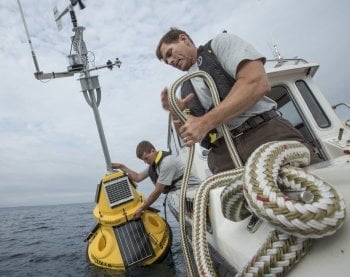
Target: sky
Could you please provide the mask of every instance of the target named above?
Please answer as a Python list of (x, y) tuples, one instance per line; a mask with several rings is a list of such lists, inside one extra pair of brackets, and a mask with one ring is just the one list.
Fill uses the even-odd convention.
[[(160, 62), (155, 55), (155, 49), (161, 36), (173, 26), (187, 31), (197, 45), (203, 44), (224, 30), (242, 37), (268, 58), (272, 58), (271, 45), (276, 44), (283, 58), (299, 57), (321, 65), (314, 79), (331, 104), (342, 102), (350, 103), (350, 69), (349, 65), (350, 33), (350, 0), (307, 0), (303, 1), (287, 0), (135, 0), (85, 0), (86, 9), (75, 8), (78, 24), (85, 27), (84, 40), (96, 67), (104, 64), (110, 59), (120, 58), (122, 66), (112, 70), (104, 69), (96, 71), (102, 90), (102, 98), (99, 108), (110, 156), (113, 162), (122, 162), (135, 171), (142, 171), (146, 165), (135, 157), (135, 149), (140, 140), (149, 140), (159, 149), (166, 149), (168, 115), (160, 106), (160, 91), (184, 74)], [(0, 74), (1, 78), (0, 101), (0, 207), (93, 202), (97, 184), (106, 173), (106, 165), (92, 110), (83, 97), (78, 74), (71, 77), (41, 81), (34, 79), (35, 69), (17, 2), (0, 0)], [(61, 31), (57, 30), (52, 10), (55, 5), (61, 11), (69, 4), (69, 0), (21, 0), (22, 6), (40, 70), (44, 72), (64, 72), (69, 64), (66, 57), (70, 51), (70, 38), (73, 34), (72, 27), (68, 14), (63, 17), (63, 27)], [(152, 184), (147, 180), (138, 186), (147, 195), (152, 189)], [(339, 107), (340, 117), (344, 120), (350, 118), (350, 111)]]

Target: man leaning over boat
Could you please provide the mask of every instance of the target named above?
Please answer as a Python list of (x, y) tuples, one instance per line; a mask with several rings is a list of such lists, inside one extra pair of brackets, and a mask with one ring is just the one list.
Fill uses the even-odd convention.
[[(312, 146), (308, 143), (299, 131), (278, 114), (276, 102), (264, 95), (271, 89), (264, 67), (266, 59), (251, 45), (233, 34), (223, 33), (218, 35), (204, 45), (197, 48), (188, 34), (184, 31), (172, 27), (160, 40), (156, 50), (158, 59), (182, 71), (194, 72), (201, 69), (211, 75), (217, 87), (221, 102), (218, 106), (214, 107), (209, 88), (204, 82), (202, 78), (197, 77), (185, 82), (181, 89), (181, 99), (178, 99), (178, 103), (183, 109), (189, 108), (190, 114), (184, 124), (178, 128), (180, 134), (187, 146), (191, 146), (198, 142), (210, 150), (208, 157), (208, 166), (214, 174), (234, 167), (233, 163), (222, 135), (215, 129), (224, 123), (226, 123), (230, 131), (243, 164), (258, 146), (270, 141), (295, 140), (305, 144), (310, 150), (312, 163), (320, 161)], [(162, 107), (169, 110), (168, 91), (166, 87), (161, 94)], [(172, 111), (173, 118), (177, 118)]]

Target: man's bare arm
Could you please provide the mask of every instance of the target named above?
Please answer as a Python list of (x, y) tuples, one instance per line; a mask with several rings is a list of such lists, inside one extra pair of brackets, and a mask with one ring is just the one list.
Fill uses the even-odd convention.
[(255, 61), (247, 61), (241, 64), (238, 70), (235, 83), (226, 97), (219, 105), (211, 110), (211, 111), (200, 117), (189, 116), (186, 122), (179, 130), (182, 138), (186, 138), (188, 147), (203, 139), (208, 132), (235, 117), (241, 114), (257, 103), (271, 88), (262, 62), (263, 61), (257, 60)]
[(139, 182), (145, 179), (148, 176), (144, 176), (144, 174), (140, 173), (138, 173), (132, 170), (123, 164), (119, 163), (112, 163), (112, 168), (115, 169), (120, 169), (124, 172), (127, 173), (130, 179), (135, 182)]
[(152, 192), (145, 201), (143, 205), (137, 210), (135, 214), (135, 218), (140, 218), (143, 211), (144, 211), (150, 207), (159, 197), (164, 190), (165, 186), (165, 185), (158, 183), (157, 182), (154, 189)]

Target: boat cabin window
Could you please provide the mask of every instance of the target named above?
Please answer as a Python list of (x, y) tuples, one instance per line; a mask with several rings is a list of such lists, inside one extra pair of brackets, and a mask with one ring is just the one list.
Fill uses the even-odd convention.
[(291, 124), (301, 132), (305, 138), (307, 140), (312, 143), (313, 141), (312, 135), (309, 130), (306, 126), (304, 121), (301, 115), (301, 113), (296, 106), (291, 98), (289, 93), (287, 87), (282, 85), (278, 85), (273, 87), (268, 95), (268, 97), (272, 98), (277, 103), (277, 107), (281, 114), (284, 118), (291, 122)]
[(304, 80), (299, 80), (295, 82), (295, 83), (300, 92), (300, 93), (311, 112), (317, 124), (320, 128), (327, 128), (331, 126), (330, 121), (323, 110), (315, 97), (308, 86), (307, 85)]

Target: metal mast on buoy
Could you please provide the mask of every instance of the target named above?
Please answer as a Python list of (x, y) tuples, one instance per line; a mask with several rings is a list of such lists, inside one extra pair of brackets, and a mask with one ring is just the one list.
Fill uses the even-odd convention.
[(92, 71), (104, 68), (113, 69), (116, 65), (119, 69), (121, 62), (117, 57), (113, 63), (110, 59), (103, 65), (92, 68), (89, 68), (88, 50), (83, 39), (83, 32), (86, 27), (79, 26), (77, 20), (74, 9), (74, 6), (79, 5), (80, 9), (84, 9), (85, 7), (81, 0), (70, 0), (70, 4), (60, 13), (57, 8), (54, 8), (54, 15), (59, 31), (62, 27), (61, 19), (65, 14), (69, 13), (73, 27), (74, 34), (71, 38), (71, 51), (68, 57), (70, 65), (67, 67), (67, 71), (59, 72), (50, 72), (46, 73), (40, 70), (39, 66), (30, 37), (27, 25), (25, 19), (20, 0), (17, 0), (25, 30), (27, 37), (36, 71), (34, 74), (35, 78), (39, 80), (45, 80), (66, 77), (70, 77), (77, 73), (80, 74), (80, 82), (83, 94), (86, 101), (92, 109), (93, 111), (104, 155), (107, 169), (108, 172), (112, 172), (111, 161), (109, 152), (106, 140), (98, 107), (101, 100), (101, 89), (98, 78), (98, 75), (91, 75), (91, 70)]

